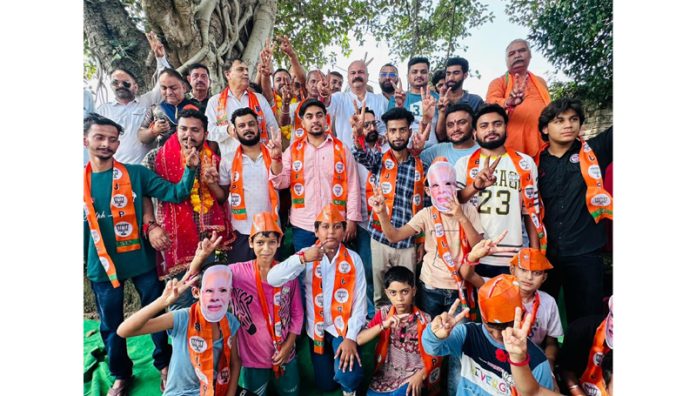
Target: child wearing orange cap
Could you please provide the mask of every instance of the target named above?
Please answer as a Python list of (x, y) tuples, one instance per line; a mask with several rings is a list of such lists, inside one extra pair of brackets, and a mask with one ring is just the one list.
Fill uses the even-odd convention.
[[(510, 358), (504, 349), (502, 333), (507, 328), (514, 325), (516, 307), (520, 309), (523, 305), (518, 282), (512, 275), (502, 274), (487, 281), (478, 291), (479, 305), (483, 323), (471, 322), (456, 326), (463, 319), (469, 309), (465, 309), (460, 313), (455, 315), (459, 301), (455, 302), (449, 311), (435, 317), (424, 333), (422, 339), (423, 347), (428, 354), (439, 356), (451, 355), (461, 360), (461, 380), (456, 391), (456, 395), (509, 395), (516, 394), (515, 385), (511, 375), (511, 365), (528, 364), (536, 381), (542, 386), (549, 389), (553, 388), (553, 375), (547, 359), (543, 351), (530, 340), (527, 340), (528, 358), (520, 362)], [(478, 244), (471, 252), (477, 250)]]
[(363, 375), (358, 346), (356, 341), (358, 334), (366, 322), (367, 308), (365, 275), (362, 260), (358, 254), (348, 249), (341, 243), (346, 231), (346, 219), (333, 205), (326, 205), (315, 219), (315, 234), (319, 241), (314, 246), (304, 249), (271, 269), (268, 274), (268, 283), (275, 287), (301, 276), (305, 291), (306, 329), (312, 347), (310, 353), (313, 365), (315, 385), (323, 392), (329, 392), (340, 386), (345, 395), (353, 395), (361, 382)]
[[(240, 385), (260, 396), (264, 396), (270, 382), (278, 394), (286, 395), (299, 395), (299, 370), (295, 352), (295, 338), (302, 332), (303, 313), (299, 281), (293, 279), (275, 287), (268, 283), (267, 274), (275, 263), (274, 257), (280, 245), (280, 241), (283, 234), (276, 217), (270, 212), (262, 212), (254, 215), (248, 242), (257, 259), (228, 265), (234, 276), (231, 304), (234, 313), (241, 325), (239, 336), (239, 353), (242, 364)], [(190, 265), (190, 272), (195, 273), (202, 262), (198, 256)]]

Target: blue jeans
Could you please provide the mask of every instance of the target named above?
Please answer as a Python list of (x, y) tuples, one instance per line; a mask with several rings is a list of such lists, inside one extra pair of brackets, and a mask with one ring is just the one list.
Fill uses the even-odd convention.
[[(100, 317), (100, 332), (108, 357), (109, 370), (116, 379), (127, 379), (131, 377), (133, 364), (127, 353), (126, 340), (115, 333), (117, 329), (124, 319), (123, 306), (124, 302), (124, 282), (116, 289), (108, 282), (91, 282), (91, 286), (95, 296), (97, 309)], [(163, 290), (163, 283), (159, 281), (155, 269), (131, 279), (139, 296), (142, 306), (148, 305), (160, 296)], [(165, 331), (150, 334), (155, 346), (153, 354), (154, 366), (159, 370), (168, 367), (172, 351)]]
[(378, 392), (371, 389), (368, 389), (367, 394), (367, 396), (406, 396), (406, 392), (409, 384), (405, 384), (393, 391), (389, 392)]
[(317, 239), (314, 232), (310, 232), (296, 226), (292, 226), (293, 246), (296, 252), (298, 252), (302, 249), (313, 245)]
[[(371, 246), (371, 237), (369, 231), (366, 230), (359, 226), (358, 227), (357, 238), (349, 243), (348, 247), (356, 251), (362, 259), (364, 265), (367, 288), (366, 286), (367, 305), (368, 317), (371, 318), (375, 316), (375, 307), (373, 301), (374, 292), (372, 263)], [(382, 287), (380, 284), (378, 287)]]
[[(326, 331), (324, 334), (324, 350), (322, 355), (316, 354), (313, 349), (313, 340), (309, 339), (310, 352), (314, 373), (314, 377), (317, 388), (323, 392), (328, 392), (333, 390), (340, 386), (343, 391), (350, 392), (355, 391), (359, 387), (363, 377), (363, 369), (355, 360), (352, 371), (344, 371), (339, 370), (340, 359), (333, 359), (338, 348), (343, 341), (343, 337), (334, 337)], [(359, 353), (361, 348), (357, 347)]]

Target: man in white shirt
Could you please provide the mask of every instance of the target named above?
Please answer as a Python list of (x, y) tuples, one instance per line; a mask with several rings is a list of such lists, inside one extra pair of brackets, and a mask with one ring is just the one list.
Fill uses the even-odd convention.
[[(270, 136), (269, 129), (278, 130), (278, 125), (273, 112), (266, 98), (261, 94), (257, 94), (249, 89), (249, 69), (245, 62), (238, 57), (225, 62), (223, 67), (228, 86), (224, 88), (222, 92), (211, 97), (208, 102), (205, 113), (209, 120), (208, 128), (209, 139), (218, 143), (222, 159), (234, 154), (234, 132), (229, 122), (231, 114), (237, 109), (245, 107), (251, 108), (258, 115), (258, 121), (261, 126), (261, 142), (265, 144), (264, 136)], [(219, 106), (222, 101), (225, 106)]]
[[(144, 119), (148, 109), (162, 101), (159, 84), (155, 84), (152, 90), (140, 96), (136, 96), (139, 88), (134, 73), (124, 68), (116, 68), (110, 74), (111, 80), (110, 84), (113, 90), (116, 100), (102, 104), (95, 110), (98, 114), (114, 121), (123, 127), (123, 133), (120, 137), (121, 144), (114, 158), (121, 163), (140, 164), (147, 153), (154, 147), (150, 144), (143, 144), (138, 137), (138, 131)], [(157, 74), (166, 68), (171, 67), (167, 61), (164, 48), (159, 41), (149, 36), (150, 45), (157, 59)]]
[[(356, 340), (358, 334), (366, 322), (367, 307), (365, 274), (360, 256), (353, 251), (348, 249), (341, 243), (346, 227), (345, 218), (338, 210), (327, 204), (316, 218), (315, 231), (319, 244), (303, 250), (281, 263), (276, 265), (268, 272), (267, 281), (272, 286), (277, 287), (301, 275), (301, 283), (304, 287), (305, 303), (306, 331), (313, 347), (310, 351), (317, 387), (323, 392), (328, 392), (340, 385), (344, 395), (354, 395), (363, 377), (363, 371)], [(315, 314), (315, 309), (322, 309), (323, 313)], [(335, 285), (342, 286), (335, 290)], [(321, 322), (317, 318), (324, 318)]]

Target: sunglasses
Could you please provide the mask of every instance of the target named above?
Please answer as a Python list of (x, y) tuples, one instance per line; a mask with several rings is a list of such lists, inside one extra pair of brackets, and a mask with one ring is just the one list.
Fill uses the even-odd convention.
[(369, 128), (371, 126), (377, 127), (377, 123), (376, 121), (372, 121), (370, 122), (364, 122), (363, 127), (365, 128)]
[(393, 78), (397, 77), (397, 73), (391, 72), (387, 73), (385, 72), (381, 72), (380, 74), (379, 72), (379, 77), (382, 78)]
[(111, 86), (116, 87), (117, 87), (120, 85), (127, 89), (131, 88), (131, 83), (127, 81), (122, 81), (115, 79), (111, 81)]

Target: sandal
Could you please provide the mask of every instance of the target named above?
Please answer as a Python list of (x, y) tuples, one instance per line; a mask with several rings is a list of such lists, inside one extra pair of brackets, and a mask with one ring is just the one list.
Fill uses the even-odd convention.
[(128, 394), (128, 388), (130, 387), (132, 378), (128, 378), (130, 379), (122, 380), (121, 384), (117, 387), (113, 386), (108, 390), (107, 396), (127, 396)]

